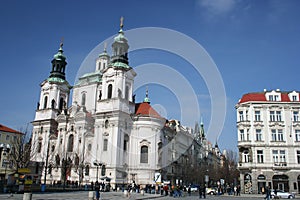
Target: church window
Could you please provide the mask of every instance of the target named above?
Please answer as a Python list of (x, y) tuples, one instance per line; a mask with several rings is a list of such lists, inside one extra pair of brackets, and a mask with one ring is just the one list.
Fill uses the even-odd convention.
[(40, 140), (38, 143), (37, 152), (40, 153), (41, 153), (42, 146), (42, 142)]
[(52, 152), (54, 152), (55, 148), (54, 144), (53, 146), (52, 144), (51, 151)]
[(125, 99), (128, 100), (129, 100), (129, 86), (126, 86), (125, 93)]
[(103, 69), (105, 69), (106, 65), (106, 63), (103, 63)]
[(85, 175), (88, 176), (89, 176), (89, 165), (86, 165), (85, 170)]
[(52, 99), (51, 104), (51, 108), (54, 109), (55, 107), (56, 102), (54, 101), (56, 100)]
[(88, 151), (91, 151), (92, 147), (92, 145), (90, 144), (88, 144)]
[(46, 109), (47, 107), (48, 96), (45, 96), (44, 99), (44, 104), (43, 108)]
[(112, 98), (112, 88), (113, 90), (112, 84), (109, 84), (108, 86), (108, 90), (107, 97), (108, 99)]
[(70, 134), (68, 142), (68, 146), (67, 150), (68, 152), (72, 152), (73, 150), (74, 141), (74, 137), (75, 136), (71, 135)]
[(83, 93), (82, 95), (81, 106), (85, 106), (86, 100), (86, 93)]
[(158, 149), (159, 151), (162, 147), (162, 142), (159, 142), (158, 145)]
[(128, 147), (129, 136), (126, 134), (124, 138), (124, 142), (123, 146), (124, 144), (123, 149), (125, 151), (127, 151)]
[(60, 98), (59, 105), (59, 109), (60, 111), (63, 110), (64, 106), (64, 99), (62, 98)]
[(146, 145), (142, 146), (141, 148), (140, 163), (148, 163), (148, 146), (144, 146)]
[(98, 70), (102, 69), (101, 68), (101, 62), (99, 62), (98, 65)]
[(101, 172), (101, 176), (105, 176), (106, 172), (106, 166), (104, 165), (102, 165)]
[(108, 147), (108, 139), (104, 139), (103, 144), (103, 151), (107, 151)]
[(108, 128), (109, 124), (108, 120), (106, 120), (105, 123), (105, 128)]

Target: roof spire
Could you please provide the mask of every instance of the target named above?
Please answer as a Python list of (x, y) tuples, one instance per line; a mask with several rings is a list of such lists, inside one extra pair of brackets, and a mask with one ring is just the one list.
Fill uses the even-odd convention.
[(148, 103), (150, 104), (150, 100), (148, 96), (148, 86), (146, 86), (146, 97), (145, 97), (143, 102)]
[(107, 43), (105, 41), (104, 46), (104, 52), (106, 52), (107, 47)]
[(60, 47), (59, 50), (62, 50), (64, 39), (62, 36), (60, 43)]
[(124, 23), (124, 19), (123, 15), (120, 19), (120, 31), (118, 32), (122, 32), (123, 26), (124, 26), (123, 21)]
[(148, 98), (148, 86), (146, 86), (146, 98)]
[(64, 52), (62, 46), (63, 48), (63, 37), (61, 40), (59, 49), (57, 53), (53, 56), (53, 60), (51, 61), (52, 65), (52, 72), (51, 70), (49, 78), (59, 78), (63, 80), (65, 80), (65, 69), (67, 64), (66, 59), (66, 58), (63, 53)]

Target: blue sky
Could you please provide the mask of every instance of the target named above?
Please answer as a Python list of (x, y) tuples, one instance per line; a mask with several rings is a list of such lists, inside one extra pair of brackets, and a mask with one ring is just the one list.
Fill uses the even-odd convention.
[[(81, 64), (89, 52), (105, 39), (114, 35), (119, 29), (119, 18), (124, 15), (124, 30), (145, 27), (158, 27), (171, 29), (183, 33), (196, 41), (203, 46), (218, 68), (224, 83), (226, 93), (227, 109), (224, 127), (218, 138), (218, 143), (221, 148), (236, 150), (237, 142), (235, 105), (244, 93), (259, 91), (264, 89), (299, 90), (297, 83), (300, 63), (300, 23), (299, 0), (199, 0), (181, 1), (177, 0), (151, 1), (136, 0), (128, 1), (73, 1), (69, 0), (61, 1), (30, 1), (2, 0), (0, 10), (0, 53), (2, 74), (1, 79), (1, 110), (0, 123), (18, 130), (24, 130), (27, 124), (34, 120), (36, 105), (39, 99), (40, 83), (49, 76), (52, 56), (57, 52), (61, 38), (64, 37), (64, 50), (67, 57), (67, 78), (70, 84), (74, 84), (77, 72)], [(146, 63), (160, 63), (173, 67), (186, 77), (190, 82), (198, 98), (205, 127), (210, 123), (211, 113), (211, 104), (210, 95), (204, 80), (196, 74), (187, 61), (167, 52), (148, 49), (148, 50), (132, 52), (129, 56), (132, 67)], [(148, 86), (152, 105), (156, 105), (160, 113), (164, 114), (169, 118), (180, 118), (179, 103), (168, 89), (156, 84)], [(143, 101), (145, 86), (136, 91), (137, 95), (137, 101)], [(200, 117), (196, 119), (191, 119), (186, 125), (194, 126), (195, 121), (200, 121)], [(216, 138), (212, 137), (212, 142), (216, 143)]]

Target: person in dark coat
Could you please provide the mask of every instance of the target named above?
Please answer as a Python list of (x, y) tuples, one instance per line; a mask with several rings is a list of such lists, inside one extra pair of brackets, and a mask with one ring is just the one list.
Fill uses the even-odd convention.
[(201, 185), (199, 187), (199, 198), (202, 198), (203, 194), (201, 193), (203, 193), (203, 189)]
[(95, 183), (95, 192), (96, 200), (99, 200), (100, 198), (100, 185), (97, 180)]
[(203, 198), (206, 198), (206, 186), (204, 185), (202, 192)]

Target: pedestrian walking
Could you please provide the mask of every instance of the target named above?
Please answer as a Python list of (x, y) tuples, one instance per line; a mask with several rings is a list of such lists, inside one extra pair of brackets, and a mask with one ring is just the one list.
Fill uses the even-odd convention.
[(188, 189), (188, 195), (191, 196), (191, 186), (189, 186)]
[(270, 186), (267, 186), (266, 191), (266, 197), (263, 199), (270, 200), (271, 195), (271, 191), (269, 187)]
[(236, 193), (237, 191), (237, 196), (241, 196), (240, 195), (241, 188), (239, 184), (237, 187)]
[(201, 185), (199, 187), (199, 198), (202, 198), (203, 189)]
[(204, 185), (202, 193), (204, 199), (205, 197), (206, 199), (206, 186)]
[(95, 183), (95, 192), (96, 200), (99, 200), (100, 198), (100, 186), (97, 180)]

